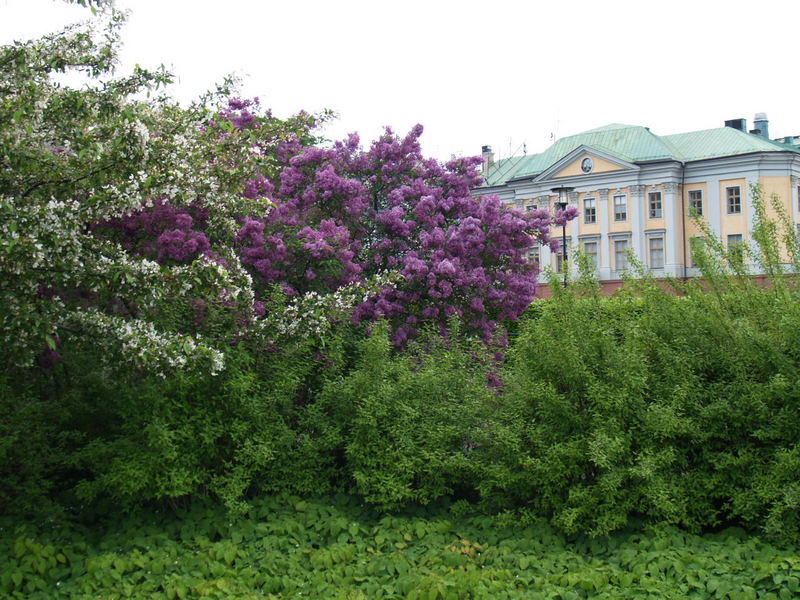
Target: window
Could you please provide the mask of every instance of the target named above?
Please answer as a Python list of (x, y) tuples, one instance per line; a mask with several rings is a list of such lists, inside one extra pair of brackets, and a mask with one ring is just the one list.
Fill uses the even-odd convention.
[(740, 214), (742, 209), (741, 200), (741, 188), (738, 186), (726, 187), (727, 209), (727, 214)]
[(620, 221), (627, 221), (627, 199), (625, 195), (616, 195), (613, 197), (614, 203), (614, 220), (619, 222)]
[(624, 270), (628, 268), (627, 254), (628, 246), (628, 239), (618, 239), (614, 241), (615, 270)]
[[(556, 255), (556, 273), (563, 273), (564, 263), (564, 255), (566, 252), (563, 246)], [(567, 257), (567, 262), (569, 260)]]
[(698, 267), (698, 262), (696, 256), (701, 255), (704, 249), (705, 241), (704, 236), (694, 236), (689, 239), (690, 253), (690, 267)]
[(733, 263), (743, 266), (746, 258), (745, 246), (744, 246), (742, 234), (727, 234), (727, 246), (729, 259), (735, 262)]
[(539, 268), (540, 264), (540, 246), (537, 244), (530, 248), (527, 254), (527, 261)]
[(694, 210), (694, 213), (698, 216), (703, 216), (703, 211), (702, 190), (691, 190), (688, 192), (689, 198), (689, 208)]
[(743, 238), (742, 234), (727, 234), (727, 244), (729, 248), (739, 245), (743, 242)]
[(648, 237), (648, 245), (649, 265), (651, 269), (663, 268), (664, 264), (664, 238), (660, 236), (656, 237)]
[(538, 209), (538, 205), (535, 203), (528, 203), (526, 206), (526, 210), (529, 211), (534, 211)]
[(584, 201), (584, 223), (588, 224), (592, 224), (596, 223), (596, 200), (593, 198), (585, 198)]
[(648, 195), (649, 212), (648, 214), (650, 219), (658, 219), (662, 218), (662, 199), (660, 190), (655, 192), (650, 192)]
[(586, 256), (589, 263), (596, 268), (598, 265), (598, 241), (583, 241), (583, 251)]

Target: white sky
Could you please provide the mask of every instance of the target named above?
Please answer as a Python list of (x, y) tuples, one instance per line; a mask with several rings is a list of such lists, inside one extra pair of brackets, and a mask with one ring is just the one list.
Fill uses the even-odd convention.
[[(334, 140), (356, 130), (366, 146), (388, 124), (402, 135), (416, 123), (424, 124), (423, 150), (439, 159), (480, 153), (481, 144), (491, 144), (499, 158), (520, 152), (524, 141), (530, 154), (543, 151), (553, 135), (562, 137), (614, 122), (643, 125), (662, 135), (722, 126), (725, 119), (746, 118), (751, 129), (755, 111), (768, 113), (771, 137), (800, 134), (800, 73), (798, 69), (800, 0), (651, 0), (522, 0), (405, 0), (401, 2), (358, 0), (117, 0), (118, 6), (132, 10), (124, 38), (122, 73), (136, 63), (151, 67), (167, 64), (178, 78), (172, 94), (186, 101), (209, 89), (229, 72), (244, 76), (243, 96), (258, 96), (278, 117), (305, 110), (334, 109), (340, 116), (324, 133)], [(0, 0), (0, 43), (35, 37), (91, 15), (87, 10), (54, 0)]]

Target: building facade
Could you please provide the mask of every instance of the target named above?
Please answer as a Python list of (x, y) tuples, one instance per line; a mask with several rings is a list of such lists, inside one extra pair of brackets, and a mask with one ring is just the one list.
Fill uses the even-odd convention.
[[(800, 218), (800, 148), (788, 140), (770, 141), (766, 116), (759, 112), (756, 118), (756, 129), (748, 133), (743, 118), (726, 122), (726, 127), (659, 137), (645, 127), (614, 124), (561, 139), (540, 154), (515, 157), (493, 162), (490, 148), (484, 147), (484, 185), (474, 191), (478, 194), (497, 194), (506, 203), (524, 211), (543, 207), (553, 211), (557, 202), (564, 201), (577, 207), (580, 216), (567, 225), (566, 242), (570, 252), (579, 247), (595, 264), (600, 281), (612, 288), (627, 268), (629, 251), (657, 277), (690, 277), (698, 274), (691, 257), (692, 238), (703, 236), (691, 216), (695, 213), (703, 218), (726, 245), (749, 243), (755, 213), (749, 187), (759, 183), (765, 200), (776, 194), (795, 224)], [(544, 246), (533, 248), (530, 259), (560, 271), (561, 257)], [(560, 227), (552, 236), (561, 238)]]

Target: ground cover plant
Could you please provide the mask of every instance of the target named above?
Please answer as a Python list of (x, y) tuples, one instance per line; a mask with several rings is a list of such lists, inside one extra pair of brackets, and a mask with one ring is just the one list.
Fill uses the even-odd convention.
[(541, 520), (521, 526), (513, 518), (475, 513), (464, 503), (402, 513), (376, 513), (350, 497), (301, 498), (283, 495), (255, 500), (246, 514), (234, 519), (220, 507), (200, 504), (182, 511), (145, 511), (84, 524), (55, 521), (36, 525), (0, 520), (0, 527), (14, 531), (0, 541), (0, 592), (4, 597), (21, 599), (80, 598), (330, 598), (356, 600), (379, 598), (438, 599), (542, 599), (573, 600), (583, 598), (633, 599), (706, 598), (786, 600), (800, 594), (800, 558), (795, 547), (774, 547), (735, 528), (699, 537), (674, 528), (625, 530), (608, 537), (565, 536)]

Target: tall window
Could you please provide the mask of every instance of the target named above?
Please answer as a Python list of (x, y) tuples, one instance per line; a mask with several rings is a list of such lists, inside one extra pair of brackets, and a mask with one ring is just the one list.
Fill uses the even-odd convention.
[(649, 192), (648, 197), (649, 210), (648, 214), (650, 219), (658, 219), (662, 218), (662, 199), (660, 190), (653, 192)]
[(727, 209), (727, 214), (740, 214), (742, 209), (741, 196), (741, 190), (740, 186), (726, 187)]
[(527, 260), (538, 268), (540, 265), (540, 247), (538, 243), (530, 248), (527, 254)]
[(538, 205), (535, 203), (528, 203), (526, 206), (526, 210), (529, 211), (534, 211), (538, 209)]
[(696, 256), (700, 255), (704, 251), (705, 239), (703, 236), (694, 236), (689, 239), (690, 253), (690, 261), (691, 267), (698, 267), (698, 262)]
[(584, 224), (592, 224), (596, 223), (596, 202), (595, 198), (584, 198)]
[(627, 221), (627, 199), (625, 195), (616, 195), (613, 197), (614, 203), (614, 221)]
[(689, 207), (694, 210), (695, 214), (698, 216), (703, 216), (703, 207), (702, 190), (691, 190), (688, 192), (689, 198)]
[(648, 241), (649, 265), (651, 269), (659, 268), (663, 268), (664, 264), (664, 238), (660, 236), (658, 237), (650, 237)]
[[(563, 273), (564, 265), (564, 257), (565, 249), (560, 248), (556, 256), (556, 273)], [(567, 262), (569, 260), (567, 256)]]
[(618, 240), (614, 240), (615, 270), (624, 270), (628, 268), (627, 254), (628, 246), (628, 239)]
[(596, 268), (598, 265), (598, 241), (583, 241), (583, 251), (587, 258), (590, 264)]

